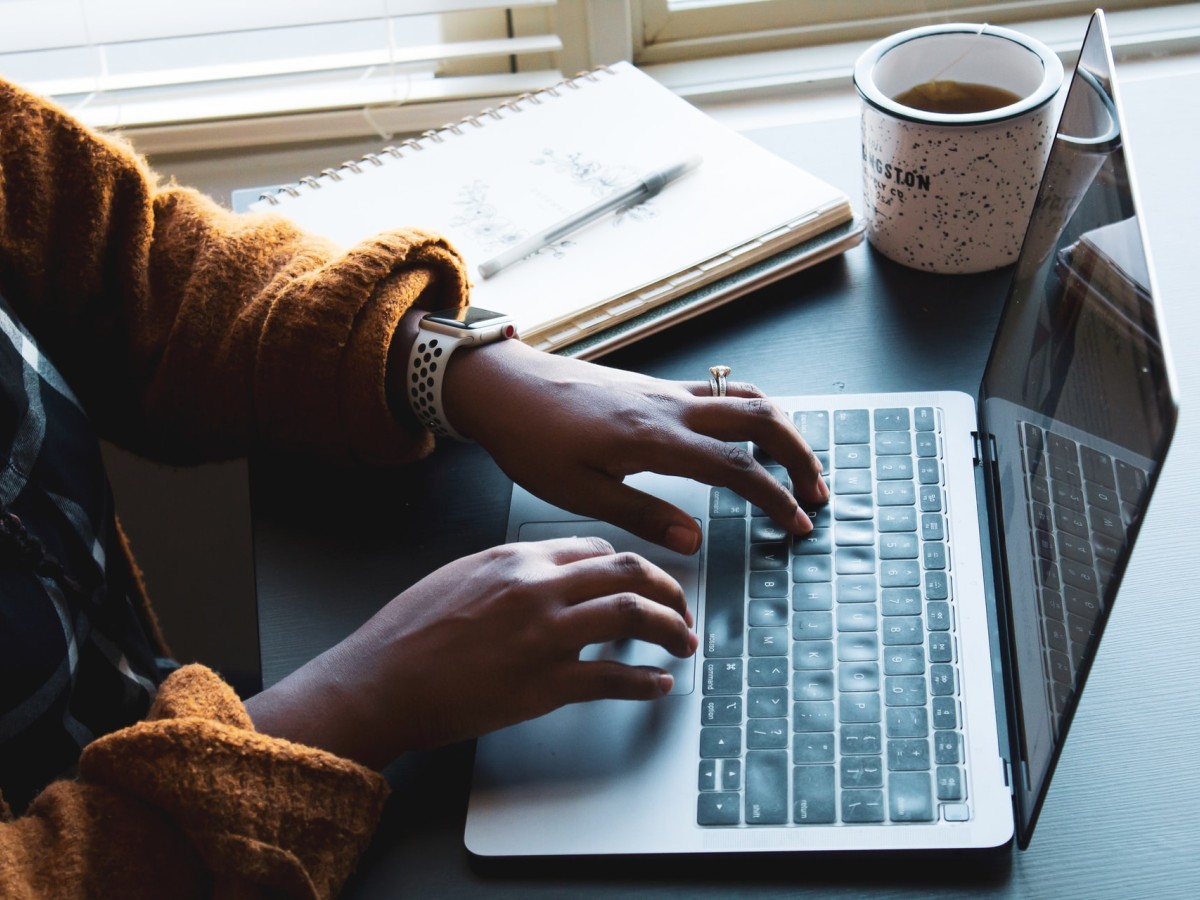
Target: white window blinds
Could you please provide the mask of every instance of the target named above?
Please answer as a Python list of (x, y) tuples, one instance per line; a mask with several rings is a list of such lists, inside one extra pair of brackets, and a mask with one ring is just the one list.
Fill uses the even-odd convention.
[(506, 96), (545, 85), (560, 77), (552, 57), (562, 46), (552, 27), (553, 0), (211, 0), (198, 4), (152, 0), (0, 0), (0, 74), (55, 98), (92, 126), (136, 129), (345, 110), (364, 110), (455, 99)]

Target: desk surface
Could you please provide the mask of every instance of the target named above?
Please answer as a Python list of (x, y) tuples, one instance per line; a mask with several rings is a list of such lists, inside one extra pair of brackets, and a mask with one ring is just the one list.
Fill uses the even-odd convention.
[[(974, 858), (934, 857), (881, 860), (866, 866), (803, 858), (765, 863), (747, 858), (680, 862), (651, 859), (604, 864), (481, 866), (461, 845), (472, 752), (469, 744), (404, 758), (388, 772), (396, 789), (380, 830), (346, 894), (351, 897), (665, 897), (684, 891), (694, 897), (923, 896), (942, 895), (1092, 897), (1189, 896), (1200, 882), (1200, 782), (1192, 760), (1200, 748), (1198, 621), (1196, 552), (1183, 526), (1190, 521), (1189, 474), (1200, 461), (1200, 414), (1191, 409), (1200, 383), (1200, 360), (1192, 349), (1200, 337), (1199, 281), (1191, 248), (1200, 229), (1200, 172), (1194, 158), (1200, 132), (1195, 116), (1178, 117), (1178, 98), (1200, 95), (1200, 71), (1122, 83), (1131, 149), (1182, 397), (1180, 426), (1030, 849)], [(297, 464), (252, 463), (251, 480), (263, 677), (268, 686), (350, 632), (395, 594), (445, 562), (502, 541), (510, 484), (476, 447), (456, 446), (385, 478), (323, 473)], [(603, 362), (668, 378), (696, 379), (717, 361), (775, 394), (947, 388), (976, 392), (1006, 285), (1006, 273), (942, 279), (897, 267), (866, 247), (610, 356)], [(857, 120), (842, 120), (755, 132), (754, 138), (858, 196)]]

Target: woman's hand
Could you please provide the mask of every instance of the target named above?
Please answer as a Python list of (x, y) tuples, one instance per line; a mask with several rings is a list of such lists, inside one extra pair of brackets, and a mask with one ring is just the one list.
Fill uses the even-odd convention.
[(698, 642), (682, 590), (668, 574), (635, 554), (619, 553), (599, 538), (571, 538), (503, 546), (464, 558), (443, 567), (394, 599), (350, 637), (246, 704), (258, 730), (381, 767), (404, 751), (455, 742), (544, 714), (564, 704), (604, 698), (655, 699), (671, 691), (672, 675), (656, 668), (628, 666), (614, 661), (579, 661), (580, 649), (590, 644), (619, 639), (650, 641), (679, 657), (691, 656)]
[[(811, 522), (796, 500), (818, 505), (829, 498), (819, 463), (790, 421), (752, 385), (730, 383), (727, 398), (712, 398), (708, 382), (681, 383), (665, 381), (536, 351), (517, 341), (505, 341), (452, 356), (443, 389), (446, 414), (457, 431), (479, 442), (513, 480), (547, 501), (579, 514), (606, 520), (641, 537), (686, 554), (697, 551), (702, 536), (695, 520), (677, 507), (623, 484), (624, 477), (642, 471), (679, 475), (731, 489), (766, 512), (777, 523), (798, 535), (811, 531)], [(752, 441), (788, 471), (795, 493), (771, 476), (739, 442)]]

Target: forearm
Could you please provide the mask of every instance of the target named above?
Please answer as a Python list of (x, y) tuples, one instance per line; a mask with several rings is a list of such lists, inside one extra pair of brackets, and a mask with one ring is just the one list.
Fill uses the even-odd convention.
[(466, 274), (458, 255), (438, 237), (413, 230), (387, 233), (344, 252), (274, 216), (234, 216), (195, 192), (175, 187), (160, 189), (144, 163), (125, 146), (92, 133), (59, 110), (0, 81), (0, 291), (59, 366), (106, 437), (152, 456), (180, 460), (238, 455), (258, 441), (298, 446), (330, 455), (388, 461), (419, 453), (419, 433), (399, 428), (386, 407), (384, 377), (393, 332), (407, 308), (457, 306), (465, 302)]

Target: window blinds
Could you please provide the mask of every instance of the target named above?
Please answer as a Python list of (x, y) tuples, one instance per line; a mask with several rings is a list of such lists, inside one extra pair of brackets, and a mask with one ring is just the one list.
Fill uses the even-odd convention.
[(103, 128), (139, 128), (394, 106), (479, 97), (505, 96), (540, 87), (560, 77), (550, 56), (562, 47), (552, 28), (553, 0), (209, 0), (202, 4), (164, 3), (159, 0), (0, 0), (0, 74), (62, 102), (86, 123)]

